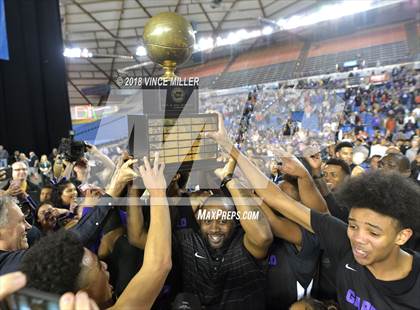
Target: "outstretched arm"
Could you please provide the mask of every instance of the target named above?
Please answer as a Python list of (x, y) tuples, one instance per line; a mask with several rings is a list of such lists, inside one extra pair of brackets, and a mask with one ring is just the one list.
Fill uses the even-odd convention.
[(308, 154), (305, 158), (310, 165), (312, 169), (312, 175), (316, 185), (322, 196), (325, 197), (329, 195), (330, 191), (323, 177), (322, 176), (322, 169), (321, 171), (322, 161), (321, 156), (319, 152), (315, 154)]
[(112, 172), (115, 168), (115, 165), (113, 161), (107, 156), (99, 150), (98, 150), (96, 146), (94, 145), (89, 144), (87, 148), (88, 152), (94, 156), (99, 160), (102, 162), (106, 169), (108, 169)]
[[(272, 242), (273, 238), (269, 222), (265, 218), (264, 214), (258, 206), (258, 202), (253, 193), (254, 192), (247, 189), (240, 183), (238, 179), (232, 179), (226, 183), (226, 187), (229, 191), (235, 204), (236, 209), (240, 217), (240, 223), (245, 232), (243, 243), (245, 247), (255, 258), (260, 259), (266, 257), (268, 249)], [(224, 177), (225, 177), (233, 172), (236, 164), (234, 160), (230, 158), (224, 169), (217, 169), (216, 173), (222, 181)], [(249, 218), (247, 217), (253, 213), (258, 214), (258, 218)]]
[(223, 122), (223, 118), (221, 114), (219, 114), (219, 130), (216, 132), (211, 132), (207, 133), (207, 136), (215, 140), (236, 160), (239, 166), (255, 190), (258, 196), (264, 200), (269, 206), (279, 211), (285, 216), (310, 231), (313, 232), (310, 221), (310, 209), (289, 197), (279, 189), (277, 185), (272, 182), (247, 158), (229, 141)]
[(128, 239), (131, 244), (141, 249), (144, 249), (146, 244), (147, 238), (147, 231), (144, 225), (144, 220), (143, 213), (141, 207), (137, 202), (141, 195), (141, 190), (131, 186), (128, 192), (128, 219), (127, 227)]
[(150, 218), (150, 225), (147, 240), (145, 247), (143, 264), (140, 270), (130, 282), (117, 302), (112, 309), (150, 309), (161, 290), (172, 265), (171, 256), (171, 227), (168, 204), (166, 196), (166, 182), (163, 173), (164, 165), (159, 165), (159, 156), (156, 152), (153, 168), (147, 158), (144, 158), (144, 166), (140, 166), (140, 174), (146, 187), (150, 194), (151, 213)]
[(286, 218), (276, 215), (273, 211), (269, 206), (263, 202), (260, 206), (265, 216), (270, 224), (272, 232), (276, 237), (284, 240), (293, 244), (297, 246), (302, 246), (302, 234), (301, 230), (297, 224)]
[(327, 205), (324, 199), (321, 194), (318, 190), (313, 180), (311, 175), (305, 167), (294, 155), (290, 154), (279, 148), (277, 148), (275, 152), (277, 156), (279, 156), (281, 160), (280, 171), (286, 174), (297, 177), (299, 194), (301, 201), (305, 206), (323, 213), (328, 211)]

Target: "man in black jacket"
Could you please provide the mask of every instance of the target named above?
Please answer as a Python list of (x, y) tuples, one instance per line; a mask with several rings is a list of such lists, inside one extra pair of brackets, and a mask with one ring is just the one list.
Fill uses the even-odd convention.
[[(22, 258), (28, 248), (28, 240), (27, 235), (32, 226), (26, 220), (24, 215), (13, 199), (9, 195), (0, 194), (0, 275), (18, 270)], [(96, 206), (89, 214), (81, 218), (76, 226), (70, 229), (76, 233), (82, 244), (86, 246), (90, 245), (96, 241), (103, 227), (105, 221), (112, 207), (108, 206)]]

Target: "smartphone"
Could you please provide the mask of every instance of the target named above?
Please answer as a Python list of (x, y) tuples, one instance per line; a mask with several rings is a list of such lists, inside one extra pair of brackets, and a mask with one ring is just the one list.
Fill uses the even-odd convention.
[(59, 300), (60, 296), (30, 288), (23, 288), (6, 298), (4, 302), (0, 302), (0, 309), (3, 310), (59, 310)]
[(12, 167), (3, 167), (5, 168), (0, 168), (0, 171), (5, 171), (6, 173), (4, 177), (2, 178), (5, 179), (11, 179), (12, 177)]

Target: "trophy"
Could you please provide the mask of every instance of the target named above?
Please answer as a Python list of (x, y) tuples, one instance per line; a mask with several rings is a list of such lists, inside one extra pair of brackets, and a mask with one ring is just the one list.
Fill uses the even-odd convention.
[(152, 17), (145, 26), (143, 37), (145, 45), (149, 58), (163, 68), (165, 74), (161, 77), (149, 78), (150, 83), (142, 83), (143, 103), (143, 115), (128, 115), (129, 143), (129, 152), (140, 159), (143, 155), (153, 159), (155, 152), (159, 152), (159, 157), (161, 161), (165, 162), (167, 171), (191, 170), (192, 166), (201, 170), (212, 169), (217, 166), (217, 144), (210, 139), (205, 138), (205, 132), (218, 130), (218, 120), (216, 114), (199, 114), (198, 78), (181, 79), (174, 74), (176, 66), (180, 65), (188, 60), (192, 53), (195, 41), (194, 32), (190, 23), (181, 16), (170, 12), (165, 12)]
[(177, 65), (181, 65), (189, 59), (193, 51), (195, 40), (194, 32), (191, 25), (186, 19), (179, 15), (171, 12), (164, 12), (152, 17), (145, 26), (143, 36), (144, 43), (149, 57), (152, 61), (160, 65), (164, 70), (163, 78), (170, 79), (176, 77), (174, 72)]

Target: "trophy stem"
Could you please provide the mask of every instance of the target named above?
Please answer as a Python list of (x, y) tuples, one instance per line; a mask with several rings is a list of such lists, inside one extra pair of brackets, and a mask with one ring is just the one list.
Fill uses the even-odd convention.
[(165, 60), (162, 65), (163, 69), (164, 69), (164, 73), (162, 77), (169, 80), (175, 78), (173, 77), (177, 77), (174, 72), (176, 68), (176, 63), (172, 61), (168, 60)]

